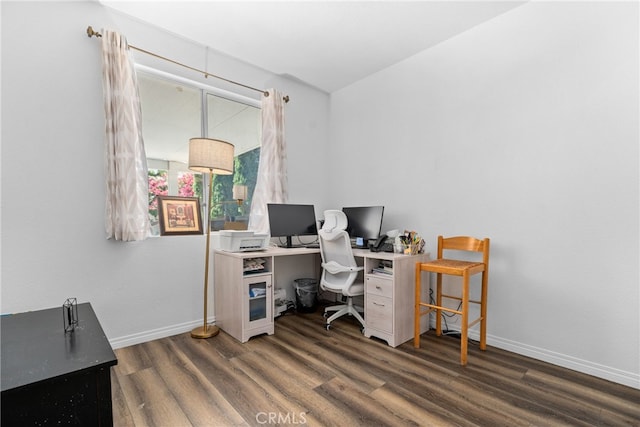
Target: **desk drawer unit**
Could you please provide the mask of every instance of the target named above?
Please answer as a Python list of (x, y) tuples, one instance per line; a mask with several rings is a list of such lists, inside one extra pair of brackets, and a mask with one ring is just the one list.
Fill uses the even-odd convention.
[(367, 294), (366, 311), (366, 324), (368, 328), (384, 332), (390, 334), (393, 332), (393, 299), (384, 297), (374, 294)]
[[(415, 266), (416, 262), (422, 262), (428, 259), (428, 254), (411, 255), (391, 254), (378, 253), (369, 255), (365, 263), (365, 327), (364, 336), (369, 337), (374, 336), (387, 342), (390, 346), (395, 347), (413, 338), (414, 320)], [(421, 325), (421, 332), (428, 330), (426, 315)], [(377, 272), (381, 267), (383, 263), (385, 272)], [(428, 295), (428, 284), (423, 290)], [(428, 274), (423, 282), (428, 283)]]
[(365, 285), (366, 287), (366, 299), (365, 303), (366, 315), (366, 333), (388, 341), (392, 341), (394, 326), (393, 303), (393, 282), (392, 278), (380, 277), (374, 274), (366, 275)]

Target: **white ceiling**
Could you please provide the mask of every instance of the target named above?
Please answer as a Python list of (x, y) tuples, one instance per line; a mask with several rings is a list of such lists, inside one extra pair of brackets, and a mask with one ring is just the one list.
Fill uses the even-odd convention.
[(228, 55), (277, 74), (294, 78), (329, 93), (342, 88), (471, 28), (524, 3), (513, 0), (489, 1), (302, 1), (141, 1), (101, 0), (102, 4)]

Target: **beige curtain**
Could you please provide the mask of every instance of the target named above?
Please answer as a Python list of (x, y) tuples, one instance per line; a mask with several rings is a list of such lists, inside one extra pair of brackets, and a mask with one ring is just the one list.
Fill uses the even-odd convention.
[(150, 225), (148, 210), (148, 176), (141, 124), (141, 113), (136, 75), (133, 62), (125, 37), (113, 31), (103, 30), (102, 47), (103, 66), (102, 71), (106, 127), (105, 158), (106, 191), (105, 224), (107, 238), (125, 241), (145, 240), (149, 235)]
[(269, 233), (269, 226), (267, 210), (267, 203), (287, 203), (288, 195), (287, 166), (284, 107), (283, 94), (273, 89), (268, 89), (269, 96), (262, 95), (262, 137), (257, 180), (253, 196), (248, 229), (264, 233)]

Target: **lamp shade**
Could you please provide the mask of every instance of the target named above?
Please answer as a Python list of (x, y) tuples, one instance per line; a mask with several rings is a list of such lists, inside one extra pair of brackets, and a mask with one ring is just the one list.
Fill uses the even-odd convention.
[(207, 138), (191, 138), (189, 142), (189, 162), (188, 166), (190, 170), (203, 173), (212, 173), (220, 175), (228, 175), (233, 174), (234, 158), (234, 145), (225, 141)]
[(248, 197), (248, 187), (245, 185), (235, 185), (234, 184), (232, 194), (233, 192), (233, 196), (232, 196), (234, 200), (246, 200)]

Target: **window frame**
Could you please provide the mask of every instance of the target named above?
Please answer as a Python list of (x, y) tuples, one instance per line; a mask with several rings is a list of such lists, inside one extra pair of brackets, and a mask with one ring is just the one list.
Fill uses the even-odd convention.
[[(145, 73), (152, 74), (158, 77), (176, 81), (183, 84), (207, 91), (219, 96), (255, 107), (262, 110), (261, 100), (241, 95), (230, 91), (225, 90), (193, 80), (177, 75), (173, 74), (140, 64), (135, 64), (135, 68), (136, 72), (140, 71)], [(206, 131), (203, 127), (202, 132)]]
[[(207, 99), (208, 95), (214, 95), (232, 101), (247, 105), (262, 110), (262, 105), (261, 100), (255, 99), (209, 85), (174, 74), (170, 73), (140, 64), (135, 64), (134, 66), (136, 73), (140, 72), (162, 79), (174, 82), (197, 89), (200, 93), (200, 106), (201, 110), (200, 131), (202, 137), (208, 137), (209, 119), (208, 104)], [(205, 215), (211, 209), (208, 205), (209, 184), (209, 180), (204, 178), (205, 174), (199, 174), (203, 176), (202, 183), (202, 197), (201, 204), (202, 214)], [(204, 223), (209, 223), (209, 231), (215, 233), (219, 231), (211, 229), (214, 224), (208, 220)], [(193, 135), (194, 138), (200, 135)], [(261, 149), (261, 140), (259, 146)], [(198, 174), (197, 171), (192, 173)], [(206, 220), (206, 216), (202, 218)]]

